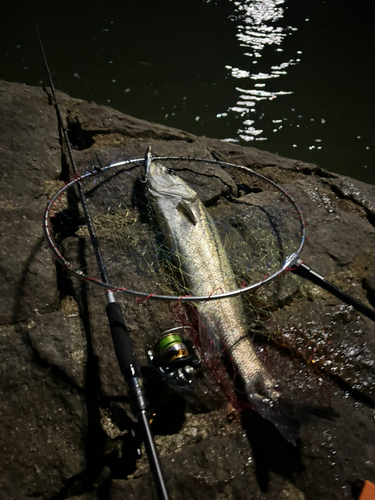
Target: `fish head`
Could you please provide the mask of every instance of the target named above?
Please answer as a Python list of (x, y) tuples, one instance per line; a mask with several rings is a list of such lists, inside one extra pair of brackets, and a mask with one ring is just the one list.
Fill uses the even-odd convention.
[(146, 174), (145, 174), (148, 192), (153, 199), (164, 198), (175, 199), (178, 204), (183, 201), (188, 202), (192, 202), (196, 201), (198, 197), (196, 192), (172, 170), (159, 163), (151, 161), (150, 156), (146, 161)]

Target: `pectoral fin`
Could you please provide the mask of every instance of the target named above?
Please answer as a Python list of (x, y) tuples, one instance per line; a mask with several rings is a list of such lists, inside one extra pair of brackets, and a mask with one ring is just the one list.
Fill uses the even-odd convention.
[(197, 220), (193, 212), (190, 207), (189, 203), (186, 202), (186, 201), (182, 201), (178, 203), (177, 208), (179, 210), (195, 225), (197, 222)]

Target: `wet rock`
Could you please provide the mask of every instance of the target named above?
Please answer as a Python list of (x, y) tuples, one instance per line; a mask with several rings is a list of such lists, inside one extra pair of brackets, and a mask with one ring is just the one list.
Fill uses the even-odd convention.
[[(296, 486), (308, 492), (306, 498), (326, 497), (339, 500), (341, 498), (352, 498), (353, 487), (360, 478), (373, 477), (373, 465), (375, 458), (374, 448), (368, 440), (368, 436), (372, 435), (373, 417), (373, 410), (364, 403), (351, 399), (348, 392), (344, 398), (336, 390), (331, 403), (340, 413), (339, 425), (335, 426), (326, 425), (321, 421), (313, 422), (310, 428), (302, 429), (303, 446), (301, 452), (301, 458), (306, 470), (302, 482), (300, 477), (295, 482)], [(312, 461), (323, 466), (318, 478), (314, 476), (313, 469), (308, 465)], [(350, 435), (345, 431), (350, 427)]]
[(37, 311), (41, 313), (50, 312), (56, 308), (58, 299), (55, 283), (55, 267), (51, 261), (43, 239), (42, 224), (42, 216), (46, 200), (44, 188), (45, 181), (57, 178), (61, 171), (58, 129), (50, 125), (57, 122), (53, 107), (46, 105), (46, 96), (41, 89), (0, 82), (0, 95), (2, 118), (0, 124), (2, 168), (0, 174), (0, 268), (2, 283), (0, 299), (0, 325), (24, 320)]
[(375, 302), (375, 275), (365, 276), (363, 283), (364, 287), (367, 292), (367, 296), (369, 301), (372, 305), (374, 308)]
[[(2, 385), (0, 442), (3, 489), (7, 498), (72, 498), (84, 500), (156, 497), (146, 455), (137, 461), (130, 435), (136, 427), (114, 351), (105, 313), (104, 289), (75, 279), (53, 261), (42, 238), (41, 223), (46, 200), (70, 178), (64, 152), (60, 149), (55, 110), (47, 91), (0, 81), (0, 147), (3, 163), (0, 187), (0, 267), (3, 278), (0, 304)], [(332, 405), (342, 416), (334, 421), (313, 418), (301, 426), (301, 437), (296, 447), (286, 443), (274, 426), (246, 408), (237, 419), (228, 408), (228, 394), (217, 395), (217, 381), (204, 366), (199, 375), (201, 392), (196, 402), (159, 401), (158, 394), (148, 394), (157, 413), (152, 423), (171, 498), (277, 499), (351, 498), (351, 486), (364, 477), (375, 482), (373, 445), (374, 357), (373, 323), (315, 286), (288, 272), (266, 287), (262, 287), (245, 298), (250, 331), (262, 362), (296, 397), (313, 404)], [(136, 157), (142, 160), (148, 144), (156, 155), (216, 159), (249, 167), (280, 185), (302, 207), (309, 239), (300, 256), (309, 266), (367, 305), (374, 303), (375, 242), (374, 211), (375, 187), (325, 171), (317, 166), (265, 152), (191, 134), (127, 116), (112, 109), (77, 100), (58, 92), (62, 112), (75, 148), (74, 153), (81, 172), (91, 171), (94, 166)], [(141, 162), (91, 197), (95, 224), (110, 276), (119, 287), (151, 293), (169, 291), (180, 278), (173, 266), (162, 268), (153, 244), (155, 237), (142, 183), (143, 169)], [(176, 165), (179, 174), (190, 183), (217, 218), (236, 219), (228, 232), (227, 251), (245, 241), (249, 244), (254, 226), (240, 227), (244, 211), (260, 206), (268, 219), (274, 191), (261, 191), (260, 179), (244, 170), (222, 170), (216, 165), (187, 161)], [(193, 307), (126, 295), (119, 291), (115, 294), (123, 309), (139, 363), (146, 363), (145, 346), (170, 327), (194, 322)], [(81, 209), (72, 190), (55, 209), (65, 217), (57, 228), (59, 244), (67, 259), (93, 277), (98, 272)], [(238, 252), (232, 259), (233, 267), (245, 268), (246, 252)], [(252, 267), (245, 279), (252, 280), (258, 271)], [(267, 238), (257, 254), (266, 253)]]
[(170, 140), (175, 140), (194, 141), (194, 136), (186, 132), (161, 125), (147, 122), (124, 114), (116, 111), (109, 107), (92, 104), (79, 100), (68, 100), (64, 103), (67, 108), (68, 119), (79, 126), (80, 130), (84, 132), (84, 136), (89, 136), (93, 140), (106, 141), (106, 136), (111, 135), (115, 137), (118, 142), (129, 139)]
[[(239, 499), (262, 498), (287, 498), (298, 500), (305, 498), (303, 493), (289, 481), (273, 473), (268, 492), (262, 492), (256, 480), (254, 460), (246, 439), (242, 437), (240, 433), (233, 433), (219, 437), (208, 438), (193, 445), (184, 447), (175, 453), (162, 459), (163, 468), (168, 489), (172, 498), (193, 498), (199, 500), (208, 498), (223, 499)], [(152, 498), (156, 497), (149, 472), (134, 479), (113, 481), (110, 490), (110, 500), (116, 500), (122, 498), (138, 498), (142, 495)]]
[(364, 208), (370, 219), (374, 223), (373, 217), (375, 216), (375, 209), (374, 198), (375, 190), (374, 186), (353, 179), (343, 178), (341, 177), (336, 179), (327, 181), (333, 191), (337, 193), (340, 198), (353, 201), (357, 205)]
[(69, 496), (68, 499), (71, 500), (99, 500), (99, 498), (95, 492), (91, 493), (86, 493), (82, 495), (74, 496)]
[(1, 389), (0, 408), (2, 425), (0, 438), (1, 444), (0, 474), (2, 495), (9, 500), (30, 497), (50, 498), (64, 488), (66, 482), (83, 472), (86, 466), (84, 437), (87, 431), (86, 405), (83, 397), (71, 386), (62, 381), (47, 367), (36, 364), (31, 348), (27, 344), (27, 339), (24, 329), (20, 326), (2, 326), (0, 331), (1, 339), (0, 363), (1, 369)]
[(279, 336), (276, 341), (292, 350), (294, 356), (298, 356), (305, 363), (331, 376), (338, 378), (350, 388), (365, 396), (374, 400), (375, 369), (373, 355), (375, 347), (372, 332), (372, 322), (358, 314), (351, 306), (340, 305), (331, 300), (311, 303), (294, 305), (287, 307), (282, 311), (277, 312), (274, 317), (279, 327)]
[(33, 348), (37, 353), (41, 361), (62, 372), (60, 376), (66, 378), (66, 381), (71, 383), (79, 389), (83, 389), (85, 384), (86, 341), (84, 332), (82, 330), (82, 323), (79, 317), (78, 309), (76, 307), (66, 311), (70, 314), (65, 314), (61, 312), (50, 313), (35, 317), (27, 326), (29, 339)]

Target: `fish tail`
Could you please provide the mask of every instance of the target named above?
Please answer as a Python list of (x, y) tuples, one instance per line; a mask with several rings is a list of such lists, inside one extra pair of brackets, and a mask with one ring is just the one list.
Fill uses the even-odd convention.
[(265, 419), (273, 423), (285, 439), (295, 446), (299, 436), (301, 424), (311, 421), (312, 417), (324, 418), (331, 420), (337, 418), (341, 415), (331, 407), (320, 406), (307, 403), (300, 400), (287, 391), (282, 389), (279, 385), (273, 382), (267, 379), (247, 387), (246, 390), (251, 407)]
[(285, 439), (289, 442), (295, 445), (299, 435), (301, 423), (297, 412), (295, 406), (290, 398), (280, 395), (276, 400), (268, 398), (258, 399), (260, 398), (254, 397), (254, 392), (250, 391), (247, 394), (252, 408), (266, 420), (274, 424)]

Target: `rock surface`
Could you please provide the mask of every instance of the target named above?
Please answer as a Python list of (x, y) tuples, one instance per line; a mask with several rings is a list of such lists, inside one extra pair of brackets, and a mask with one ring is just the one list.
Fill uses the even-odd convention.
[[(135, 428), (108, 329), (103, 289), (69, 278), (53, 260), (42, 235), (42, 217), (47, 200), (70, 178), (64, 151), (60, 144), (56, 115), (49, 93), (42, 89), (0, 81), (0, 150), (2, 162), (0, 189), (0, 266), (2, 278), (0, 309), (1, 414), (0, 499), (21, 500), (32, 497), (42, 500), (53, 499), (107, 500), (156, 498), (145, 455), (137, 460), (130, 429)], [(209, 376), (203, 372), (200, 382), (206, 395), (190, 404), (173, 397), (155, 418), (154, 429), (171, 498), (185, 499), (354, 499), (358, 480), (375, 480), (375, 446), (374, 411), (375, 406), (374, 323), (324, 291), (290, 273), (253, 296), (251, 300), (267, 302), (261, 321), (266, 335), (273, 335), (272, 342), (256, 342), (259, 355), (276, 377), (302, 397), (329, 402), (342, 416), (335, 422), (317, 419), (303, 426), (296, 448), (284, 441), (275, 428), (249, 409), (234, 417), (222, 394), (210, 387)], [(90, 169), (98, 156), (103, 164), (126, 158), (142, 158), (149, 143), (159, 156), (170, 155), (218, 159), (250, 167), (287, 189), (303, 209), (309, 240), (300, 255), (309, 266), (370, 307), (374, 305), (375, 243), (375, 187), (328, 172), (314, 165), (164, 127), (127, 116), (112, 109), (78, 100), (57, 92), (80, 172)], [(105, 250), (114, 249), (123, 255), (136, 243), (146, 241), (150, 226), (135, 198), (141, 173), (136, 169), (127, 171), (128, 179), (112, 202), (118, 206), (126, 198), (133, 199), (120, 222), (99, 204), (95, 222)], [(138, 358), (145, 363), (145, 346), (155, 335), (178, 323), (179, 306), (148, 300), (139, 303), (131, 297), (120, 295)], [(249, 199), (242, 179), (216, 168), (205, 171), (193, 162), (183, 174), (206, 204), (226, 214), (226, 205), (218, 202), (229, 194), (247, 203)], [(65, 254), (72, 263), (83, 259), (87, 270), (96, 271), (83, 226), (66, 233), (61, 242)], [(114, 258), (111, 269), (119, 283), (123, 281), (137, 289), (148, 283), (147, 268), (142, 275), (136, 267), (117, 265)]]

